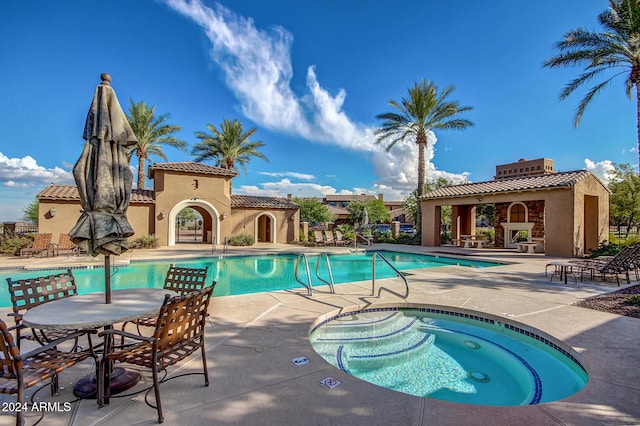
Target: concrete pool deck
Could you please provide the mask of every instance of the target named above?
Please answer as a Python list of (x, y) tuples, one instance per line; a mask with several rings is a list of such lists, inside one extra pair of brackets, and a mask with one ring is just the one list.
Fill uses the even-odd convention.
[[(640, 320), (572, 306), (576, 301), (618, 289), (615, 282), (589, 281), (565, 284), (545, 276), (545, 264), (562, 259), (503, 250), (377, 245), (375, 249), (472, 256), (485, 259), (510, 262), (503, 266), (479, 269), (454, 266), (409, 271), (410, 295), (406, 302), (460, 307), (500, 316), (532, 326), (564, 341), (578, 352), (590, 375), (589, 382), (584, 390), (564, 400), (532, 406), (504, 407), (466, 405), (410, 396), (371, 385), (337, 370), (315, 353), (307, 338), (310, 325), (321, 315), (355, 305), (386, 303), (404, 304), (404, 300), (385, 292), (380, 299), (370, 296), (371, 282), (337, 285), (335, 295), (319, 291), (310, 298), (303, 287), (293, 290), (213, 298), (210, 307), (210, 325), (206, 331), (207, 361), (211, 384), (204, 388), (202, 376), (180, 377), (162, 384), (161, 393), (166, 424), (199, 425), (298, 425), (356, 425), (389, 424), (416, 425), (501, 425), (505, 424), (566, 425), (640, 424), (640, 350)], [(132, 397), (113, 398), (109, 406), (98, 410), (94, 399), (72, 404), (70, 412), (47, 412), (41, 425), (115, 425), (157, 424), (156, 410), (145, 405), (143, 393)], [(114, 262), (158, 258), (172, 259), (211, 255), (211, 246), (186, 245), (175, 248), (129, 251)], [(20, 259), (0, 257), (0, 268), (27, 266), (34, 268), (92, 263), (100, 265), (102, 261), (84, 257)], [(58, 396), (51, 398), (46, 387), (39, 394), (39, 401), (73, 401), (72, 384), (80, 377), (93, 371), (92, 362), (86, 362), (61, 374), (59, 383), (66, 388)], [(327, 250), (344, 253), (345, 248), (304, 248), (288, 245), (259, 245), (246, 248), (231, 248), (227, 254), (252, 254), (277, 251), (284, 252)], [(169, 376), (201, 371), (201, 358), (197, 355), (169, 369)], [(404, 285), (400, 279), (383, 279), (376, 283), (402, 293)], [(321, 386), (319, 382), (328, 377), (338, 379), (342, 385), (330, 390)], [(13, 424), (14, 418), (2, 412), (0, 424)], [(291, 360), (297, 357), (307, 357), (309, 364), (297, 366)], [(145, 379), (134, 390), (148, 386), (150, 375), (145, 373)], [(26, 424), (32, 424), (40, 417), (30, 412)], [(14, 402), (16, 397), (0, 396), (0, 402)], [(6, 307), (0, 313), (8, 323)]]

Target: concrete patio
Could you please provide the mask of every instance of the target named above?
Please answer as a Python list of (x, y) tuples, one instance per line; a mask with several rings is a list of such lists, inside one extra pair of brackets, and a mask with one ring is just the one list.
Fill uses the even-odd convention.
[[(419, 425), (531, 425), (640, 425), (640, 350), (640, 320), (571, 306), (576, 301), (618, 289), (615, 282), (589, 281), (565, 284), (545, 276), (545, 264), (562, 259), (505, 250), (376, 245), (376, 249), (459, 255), (510, 262), (503, 266), (480, 269), (452, 266), (412, 271), (408, 277), (411, 293), (406, 302), (460, 307), (500, 316), (534, 327), (564, 341), (578, 352), (590, 375), (589, 382), (584, 390), (564, 400), (532, 406), (509, 407), (465, 405), (406, 395), (369, 384), (337, 370), (315, 353), (307, 338), (310, 325), (321, 315), (354, 305), (389, 303), (404, 304), (404, 300), (386, 293), (379, 299), (370, 296), (371, 282), (337, 285), (335, 294), (317, 292), (310, 298), (302, 286), (293, 290), (213, 298), (210, 307), (209, 326), (206, 331), (207, 359), (211, 385), (204, 388), (202, 376), (196, 375), (177, 378), (160, 385), (166, 424), (173, 425), (330, 425), (365, 425), (382, 424)], [(68, 412), (46, 412), (42, 425), (156, 425), (156, 411), (145, 404), (143, 393), (134, 396), (113, 398), (109, 406), (99, 410), (94, 399), (72, 403)], [(133, 250), (120, 257), (116, 263), (155, 258), (176, 259), (186, 256), (211, 256), (211, 247), (196, 244), (153, 250)], [(18, 267), (75, 266), (85, 264), (101, 264), (101, 260), (82, 257), (22, 259), (2, 257), (0, 268)], [(61, 374), (60, 382), (65, 388), (57, 397), (50, 398), (47, 387), (38, 393), (37, 400), (64, 402), (74, 400), (73, 383), (80, 377), (93, 372), (92, 362), (86, 362)], [(270, 244), (230, 249), (226, 255), (306, 250), (295, 246)], [(198, 355), (169, 370), (169, 376), (202, 371)], [(404, 286), (398, 278), (377, 281), (382, 285), (402, 292)], [(319, 385), (328, 376), (340, 381), (342, 385), (330, 390)], [(16, 419), (4, 411), (0, 417), (0, 424), (13, 424)], [(311, 362), (297, 367), (291, 360), (297, 357), (306, 357)], [(145, 373), (143, 381), (133, 391), (148, 387), (150, 375)], [(27, 424), (32, 425), (39, 417), (39, 413), (28, 413)], [(0, 402), (14, 402), (16, 397), (1, 396)], [(0, 313), (7, 322), (9, 309), (5, 308)], [(344, 248), (325, 248), (334, 251), (349, 251)]]

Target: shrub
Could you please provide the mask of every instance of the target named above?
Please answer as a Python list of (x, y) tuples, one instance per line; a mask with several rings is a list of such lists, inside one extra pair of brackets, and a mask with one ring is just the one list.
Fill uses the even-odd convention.
[(251, 236), (247, 234), (239, 234), (231, 237), (229, 241), (229, 244), (235, 246), (249, 246), (254, 244), (254, 238)]
[(30, 247), (33, 243), (33, 239), (25, 236), (14, 236), (16, 237), (7, 238), (3, 239), (0, 245), (0, 253), (4, 254), (13, 255), (18, 255), (22, 248)]
[(629, 305), (640, 306), (640, 295), (633, 295), (631, 296), (630, 296), (625, 299), (625, 303)]
[(143, 234), (141, 237), (134, 239), (131, 245), (133, 248), (148, 249), (154, 249), (159, 247), (158, 239), (155, 235), (151, 234)]
[(620, 252), (623, 246), (618, 244), (610, 244), (606, 241), (602, 241), (599, 245), (598, 249), (590, 249), (589, 251), (591, 257), (604, 256), (614, 256)]

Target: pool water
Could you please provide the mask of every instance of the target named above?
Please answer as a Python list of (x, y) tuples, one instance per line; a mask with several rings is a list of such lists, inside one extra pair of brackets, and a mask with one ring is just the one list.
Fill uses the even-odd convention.
[[(112, 267), (111, 286), (112, 290), (137, 287), (159, 288), (163, 286), (165, 275), (170, 263), (186, 267), (209, 267), (207, 282), (217, 281), (213, 296), (224, 296), (281, 290), (303, 287), (295, 278), (294, 269), (298, 254), (279, 254), (277, 255), (211, 257), (185, 260), (142, 262), (132, 262), (129, 266)], [(430, 268), (451, 265), (479, 268), (500, 265), (500, 263), (444, 257), (380, 251), (397, 269), (402, 271), (419, 268)], [(329, 255), (335, 284), (367, 280), (371, 280), (372, 258), (373, 252)], [(79, 294), (104, 290), (104, 268), (79, 268), (73, 270)], [(0, 281), (5, 284), (7, 276), (13, 279), (29, 278), (57, 273), (65, 269), (53, 270), (0, 270)], [(396, 276), (393, 270), (383, 262), (377, 260), (376, 278), (387, 278)], [(324, 285), (315, 275), (317, 258), (308, 254), (310, 274), (314, 286)], [(12, 306), (6, 285), (0, 283), (0, 307)], [(325, 261), (321, 261), (319, 275), (328, 282), (329, 276)], [(299, 271), (300, 278), (306, 282), (306, 271), (303, 261)]]
[(581, 390), (588, 381), (587, 373), (568, 350), (555, 348), (541, 335), (512, 326), (507, 328), (501, 322), (474, 315), (460, 315), (454, 311), (442, 315), (443, 310), (387, 308), (358, 311), (354, 313), (341, 314), (312, 328), (309, 339), (317, 353), (334, 366), (351, 375), (382, 387), (417, 396), (470, 404), (511, 406), (536, 404), (563, 399)]

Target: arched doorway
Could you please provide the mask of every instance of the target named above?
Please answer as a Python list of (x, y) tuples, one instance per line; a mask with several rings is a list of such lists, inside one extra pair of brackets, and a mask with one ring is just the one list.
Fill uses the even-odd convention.
[(275, 243), (276, 239), (275, 227), (276, 221), (275, 217), (270, 213), (265, 212), (261, 214), (256, 218), (255, 225), (256, 229), (255, 230), (256, 242), (260, 242)]
[(214, 238), (216, 242), (220, 241), (220, 216), (217, 210), (213, 205), (206, 201), (198, 199), (188, 199), (177, 203), (172, 207), (169, 213), (168, 218), (169, 227), (168, 228), (168, 246), (172, 246), (176, 245), (177, 216), (179, 212), (185, 208), (191, 208), (197, 211), (202, 218), (202, 223), (199, 224), (201, 233), (199, 242), (203, 243), (207, 242), (211, 243)]

